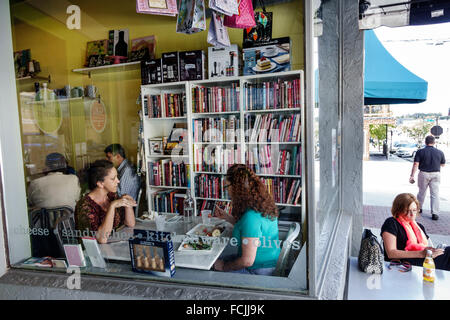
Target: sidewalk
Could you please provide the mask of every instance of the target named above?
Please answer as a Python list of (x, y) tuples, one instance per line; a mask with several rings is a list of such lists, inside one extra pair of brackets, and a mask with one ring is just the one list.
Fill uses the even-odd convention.
[[(428, 235), (435, 241), (432, 242), (438, 243), (442, 242), (448, 245), (450, 244), (450, 212), (441, 212), (439, 215), (439, 220), (435, 221), (431, 219), (431, 215), (429, 210), (425, 210), (416, 220), (423, 225)], [(387, 218), (392, 216), (390, 211), (391, 207), (382, 206), (364, 205), (363, 214), (363, 227), (379, 230)], [(375, 235), (379, 236), (379, 232)]]

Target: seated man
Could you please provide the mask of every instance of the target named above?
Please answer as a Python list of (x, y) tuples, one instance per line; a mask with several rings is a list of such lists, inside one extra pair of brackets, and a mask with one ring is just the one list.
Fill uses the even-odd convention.
[(38, 208), (48, 208), (53, 207), (68, 206), (74, 209), (77, 202), (80, 196), (80, 190), (79, 180), (77, 176), (73, 174), (64, 174), (67, 170), (67, 162), (64, 156), (59, 153), (52, 153), (46, 156), (46, 175), (30, 182), (28, 190), (28, 199), (31, 207)]
[(108, 160), (117, 168), (119, 181), (119, 186), (117, 192), (120, 198), (124, 195), (130, 195), (136, 202), (140, 186), (140, 177), (136, 173), (136, 171), (132, 165), (126, 158), (125, 151), (120, 144), (110, 144), (104, 151)]

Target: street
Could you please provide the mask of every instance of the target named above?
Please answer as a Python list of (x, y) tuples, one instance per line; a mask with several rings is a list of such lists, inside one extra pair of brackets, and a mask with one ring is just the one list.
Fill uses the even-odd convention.
[[(417, 195), (418, 190), (417, 183), (417, 172), (415, 177), (416, 183), (411, 185), (409, 182), (413, 160), (412, 158), (400, 158), (391, 154), (388, 161), (385, 156), (379, 155), (371, 155), (370, 161), (363, 161), (363, 201), (364, 205), (382, 206), (391, 206), (394, 199), (397, 194), (407, 192)], [(441, 169), (440, 200), (440, 211), (446, 212), (450, 212), (450, 188), (449, 169), (447, 165)], [(430, 208), (429, 190), (427, 193), (423, 209), (428, 211)]]

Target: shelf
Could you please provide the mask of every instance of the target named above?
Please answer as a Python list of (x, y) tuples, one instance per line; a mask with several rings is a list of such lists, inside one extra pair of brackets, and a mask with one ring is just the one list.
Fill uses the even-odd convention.
[(274, 203), (278, 206), (283, 206), (292, 207), (296, 207), (301, 208), (301, 205), (297, 204), (299, 205), (290, 204), (278, 203)]
[(258, 173), (255, 175), (265, 177), (286, 178), (302, 179), (301, 178), (301, 176), (297, 175), (288, 175), (272, 174), (266, 174)]
[(96, 67), (85, 68), (73, 69), (72, 72), (78, 73), (85, 74), (90, 76), (92, 72), (101, 73), (101, 72), (118, 71), (123, 71), (122, 69), (127, 67), (131, 67), (135, 68), (140, 67), (141, 62), (139, 61), (134, 61), (136, 62), (131, 62), (116, 64), (102, 66)]
[(212, 172), (196, 171), (194, 171), (194, 174), (204, 174), (219, 175), (226, 175), (226, 173)]
[(212, 112), (196, 113), (192, 113), (192, 118), (195, 118), (195, 116), (207, 116), (214, 115), (218, 116), (223, 115), (231, 115), (236, 114), (236, 115), (240, 114), (240, 111), (225, 111), (221, 112)]
[(95, 98), (79, 97), (77, 98), (72, 98), (66, 99), (68, 98), (60, 99), (49, 99), (45, 100), (33, 101), (26, 102), (26, 104), (41, 104), (55, 102), (62, 102), (79, 101), (85, 99), (95, 100), (93, 99)]
[(285, 112), (301, 112), (301, 108), (284, 108), (282, 109), (270, 109), (252, 110), (245, 110), (244, 113), (268, 113)]
[(51, 76), (46, 77), (34, 75), (29, 75), (31, 76), (20, 77), (22, 78), (16, 78), (16, 81), (29, 80), (31, 79), (36, 80), (47, 80), (50, 84), (51, 80)]
[(221, 199), (211, 198), (195, 197), (195, 199), (201, 200), (216, 201), (222, 201), (231, 202), (231, 200), (227, 199)]
[(299, 145), (302, 143), (300, 142), (245, 142), (246, 145)]
[(187, 120), (187, 117), (169, 117), (155, 118), (151, 118), (147, 117), (144, 119), (149, 120)]
[(210, 145), (240, 145), (240, 142), (193, 142), (194, 145)]
[(186, 155), (147, 155), (147, 158), (187, 158), (190, 156)]
[(188, 189), (188, 187), (174, 186), (163, 186), (149, 185), (150, 188), (155, 188), (170, 189)]

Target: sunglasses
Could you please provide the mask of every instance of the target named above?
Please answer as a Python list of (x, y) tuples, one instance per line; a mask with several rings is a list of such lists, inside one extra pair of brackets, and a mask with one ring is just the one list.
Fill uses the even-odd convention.
[(392, 260), (389, 265), (388, 268), (390, 271), (392, 268), (396, 268), (401, 272), (407, 272), (411, 271), (412, 267), (410, 263), (406, 261), (403, 262), (399, 260)]

